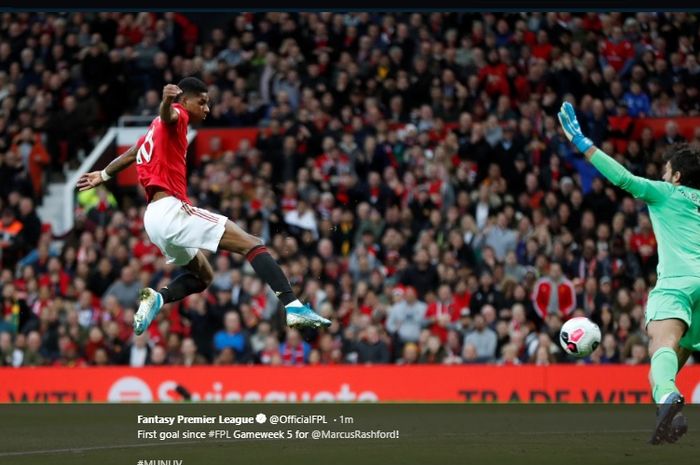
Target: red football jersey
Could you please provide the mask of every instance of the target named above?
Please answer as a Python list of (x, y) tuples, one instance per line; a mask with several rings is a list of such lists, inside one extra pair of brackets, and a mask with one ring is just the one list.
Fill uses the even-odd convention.
[(173, 196), (187, 203), (191, 204), (186, 192), (186, 171), (187, 135), (189, 116), (187, 112), (181, 105), (176, 103), (171, 106), (179, 115), (177, 121), (172, 124), (164, 124), (159, 117), (154, 119), (145, 135), (140, 138), (137, 143), (138, 148), (136, 163), (139, 182), (145, 189), (148, 202), (157, 188), (168, 192)]
[(610, 40), (606, 40), (603, 45), (601, 51), (602, 54), (609, 64), (618, 72), (624, 67), (625, 62), (629, 59), (634, 58), (635, 54), (632, 44), (628, 41), (624, 40), (616, 44)]

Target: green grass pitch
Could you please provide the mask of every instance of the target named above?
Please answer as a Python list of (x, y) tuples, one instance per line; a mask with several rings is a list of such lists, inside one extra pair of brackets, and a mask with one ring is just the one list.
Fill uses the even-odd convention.
[[(25, 465), (138, 465), (140, 460), (181, 460), (182, 465), (288, 464), (379, 465), (410, 464), (479, 464), (558, 465), (695, 463), (700, 455), (700, 407), (687, 406), (685, 412), (689, 420), (690, 432), (675, 445), (652, 446), (647, 444), (654, 421), (654, 405), (560, 404), (225, 404), (124, 404), (0, 405), (0, 464)], [(255, 440), (181, 440), (165, 441), (137, 439), (138, 429), (177, 430), (223, 429), (222, 425), (137, 425), (137, 415), (219, 415), (238, 416), (261, 414), (324, 414), (329, 421), (328, 425), (250, 425), (224, 427), (249, 431), (274, 431), (280, 429), (399, 430), (399, 439)], [(353, 425), (332, 422), (341, 415), (353, 418)]]

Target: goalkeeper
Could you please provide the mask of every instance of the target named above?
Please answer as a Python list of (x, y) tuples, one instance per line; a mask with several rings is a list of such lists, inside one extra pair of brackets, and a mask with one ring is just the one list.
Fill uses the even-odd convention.
[(700, 153), (686, 144), (672, 146), (666, 154), (662, 181), (654, 181), (634, 176), (621, 165), (599, 149), (582, 134), (572, 104), (563, 103), (558, 116), (566, 136), (609, 181), (647, 204), (658, 246), (657, 284), (649, 295), (646, 311), (646, 329), (650, 338), (649, 351), (651, 358), (650, 378), (653, 397), (658, 406), (656, 424), (650, 443), (675, 442), (687, 431), (687, 421), (681, 412), (684, 400), (675, 383), (676, 375), (694, 350), (700, 350)]

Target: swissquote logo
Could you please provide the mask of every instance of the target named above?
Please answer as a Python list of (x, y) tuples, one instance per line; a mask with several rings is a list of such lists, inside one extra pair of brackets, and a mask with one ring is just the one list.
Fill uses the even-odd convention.
[[(375, 402), (379, 400), (378, 395), (372, 391), (353, 392), (349, 383), (343, 383), (336, 389), (310, 391), (298, 390), (289, 387), (285, 390), (273, 390), (261, 391), (251, 390), (245, 391), (225, 390), (222, 381), (213, 381), (210, 386), (198, 391), (185, 383), (185, 387), (191, 394), (191, 401), (257, 401), (280, 402), (297, 402), (320, 401), (330, 402), (339, 401), (354, 401)], [(107, 401), (112, 402), (145, 402), (160, 401), (169, 402), (183, 400), (176, 390), (179, 384), (173, 380), (162, 380), (152, 388), (140, 378), (133, 376), (119, 378), (109, 389)]]
[(118, 379), (109, 390), (107, 400), (110, 402), (148, 402), (153, 401), (153, 397), (151, 389), (144, 381), (137, 377), (129, 376)]

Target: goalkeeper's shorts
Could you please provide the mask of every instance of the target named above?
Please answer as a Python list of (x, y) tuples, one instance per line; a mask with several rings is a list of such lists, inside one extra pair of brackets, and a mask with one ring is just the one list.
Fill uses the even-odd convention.
[(681, 277), (672, 277), (659, 279), (654, 289), (650, 291), (646, 308), (646, 325), (651, 321), (670, 319), (679, 319), (686, 323), (688, 329), (680, 341), (680, 346), (689, 350), (696, 351), (700, 350), (700, 277), (685, 276)]

